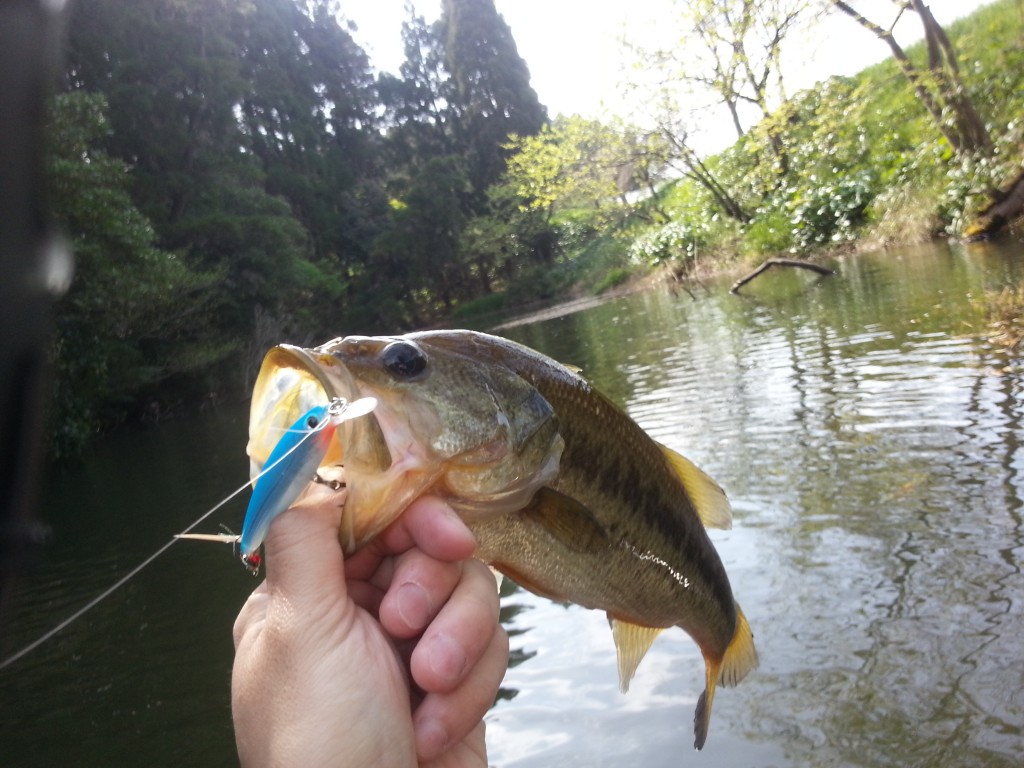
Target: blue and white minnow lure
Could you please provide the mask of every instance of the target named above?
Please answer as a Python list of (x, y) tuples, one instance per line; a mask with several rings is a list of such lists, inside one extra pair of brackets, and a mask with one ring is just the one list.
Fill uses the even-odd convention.
[(313, 407), (299, 418), (282, 436), (265, 462), (265, 469), (259, 476), (247, 509), (239, 542), (242, 563), (252, 572), (257, 572), (261, 561), (258, 551), (273, 519), (290, 507), (313, 479), (317, 469), (324, 458), (336, 429), (342, 422), (367, 414), (376, 407), (377, 401), (372, 398), (365, 398), (349, 403), (341, 398), (335, 398), (328, 404)]
[(252, 573), (257, 573), (261, 564), (261, 558), (258, 552), (273, 519), (290, 507), (315, 477), (316, 471), (325, 456), (337, 426), (344, 422), (370, 413), (377, 405), (376, 399), (369, 397), (350, 402), (336, 397), (328, 404), (315, 406), (302, 415), (282, 436), (268, 457), (260, 474), (256, 476), (256, 482), (245, 516), (241, 535), (205, 534), (181, 534), (177, 537), (226, 542), (238, 545), (242, 562)]

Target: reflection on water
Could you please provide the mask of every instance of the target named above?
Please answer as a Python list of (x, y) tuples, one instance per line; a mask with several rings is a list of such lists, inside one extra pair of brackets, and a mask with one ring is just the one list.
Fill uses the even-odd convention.
[[(737, 513), (734, 531), (712, 533), (758, 641), (762, 667), (736, 689), (720, 692), (701, 765), (1018, 765), (1024, 750), (1024, 580), (1021, 576), (1021, 374), (1006, 355), (971, 336), (982, 322), (971, 296), (1019, 278), (1010, 262), (993, 253), (923, 249), (843, 261), (836, 278), (820, 281), (796, 273), (760, 278), (742, 299), (718, 294), (695, 302), (654, 293), (605, 305), (588, 313), (509, 332), (518, 339), (579, 365), (657, 439), (689, 455), (727, 488)], [(681, 632), (663, 634), (643, 663), (627, 696), (617, 694), (613, 646), (603, 617), (577, 608), (563, 610), (520, 592), (515, 598), (532, 607), (518, 622), (531, 627), (521, 641), (538, 656), (508, 675), (505, 683), (522, 691), (513, 702), (498, 704), (489, 721), (492, 760), (500, 766), (678, 764), (686, 761), (694, 701), (702, 688), (700, 653)]]
[[(848, 259), (825, 281), (793, 271), (764, 275), (737, 297), (726, 295), (727, 281), (696, 300), (654, 292), (505, 333), (582, 369), (658, 439), (694, 459), (727, 489), (735, 508), (735, 529), (711, 532), (759, 644), (762, 666), (737, 688), (718, 692), (707, 745), (699, 756), (692, 751), (692, 715), (704, 680), (697, 646), (678, 629), (659, 636), (625, 696), (619, 693), (611, 635), (603, 615), (509, 590), (501, 616), (512, 634), (513, 662), (487, 725), (491, 762), (498, 766), (847, 766), (1018, 766), (1024, 751), (1024, 645), (1021, 361), (977, 339), (982, 317), (971, 297), (1020, 279), (1020, 247), (978, 249), (926, 248)], [(253, 582), (220, 547), (180, 545), (87, 618), (0, 675), (0, 755), (4, 765), (109, 765), (234, 765), (229, 707), (230, 623)], [(5, 657), (114, 581), (244, 479), (244, 415), (240, 412), (108, 441), (86, 465), (52, 481), (45, 514), (55, 530), (54, 542), (7, 615), (0, 652)], [(242, 508), (228, 508), (218, 520), (237, 527)]]

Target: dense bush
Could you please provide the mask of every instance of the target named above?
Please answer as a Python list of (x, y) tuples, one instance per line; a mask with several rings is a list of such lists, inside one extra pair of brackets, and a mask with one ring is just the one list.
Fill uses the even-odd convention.
[(679, 219), (647, 232), (636, 239), (629, 248), (629, 255), (632, 262), (639, 265), (655, 266), (667, 261), (689, 261), (695, 258), (701, 246), (706, 245), (708, 228), (706, 222), (701, 220)]

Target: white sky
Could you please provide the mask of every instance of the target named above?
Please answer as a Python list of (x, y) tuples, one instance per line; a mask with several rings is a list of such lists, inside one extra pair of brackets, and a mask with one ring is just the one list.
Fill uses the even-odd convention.
[[(621, 68), (630, 64), (619, 40), (624, 34), (641, 44), (666, 28), (665, 19), (671, 0), (497, 0), (494, 4), (509, 25), (520, 53), (529, 67), (532, 84), (552, 118), (560, 113), (599, 118), (612, 114), (628, 117), (618, 94)], [(830, 21), (828, 38), (821, 33), (790, 41), (788, 61), (784, 64), (787, 91), (791, 94), (833, 74), (851, 74), (889, 55), (888, 47), (846, 16)], [(343, 0), (343, 15), (357, 24), (356, 41), (365, 48), (375, 69), (397, 73), (402, 60), (401, 25), (405, 17), (403, 0)], [(932, 0), (929, 4), (938, 21), (945, 24), (992, 0)], [(887, 27), (895, 16), (891, 0), (868, 0), (855, 4), (874, 20)], [(919, 37), (920, 23), (912, 13), (907, 24), (896, 28), (897, 37), (904, 45)], [(415, 0), (416, 11), (432, 22), (440, 13), (441, 0)]]

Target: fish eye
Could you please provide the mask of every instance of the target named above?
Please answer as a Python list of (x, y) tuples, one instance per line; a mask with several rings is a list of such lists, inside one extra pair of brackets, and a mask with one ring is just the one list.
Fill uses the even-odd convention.
[(317, 428), (319, 421), (316, 416), (309, 416), (306, 421), (306, 426), (311, 429)]
[(426, 356), (418, 346), (408, 341), (396, 341), (387, 345), (381, 353), (380, 359), (385, 369), (396, 379), (410, 380), (422, 374), (427, 364)]

